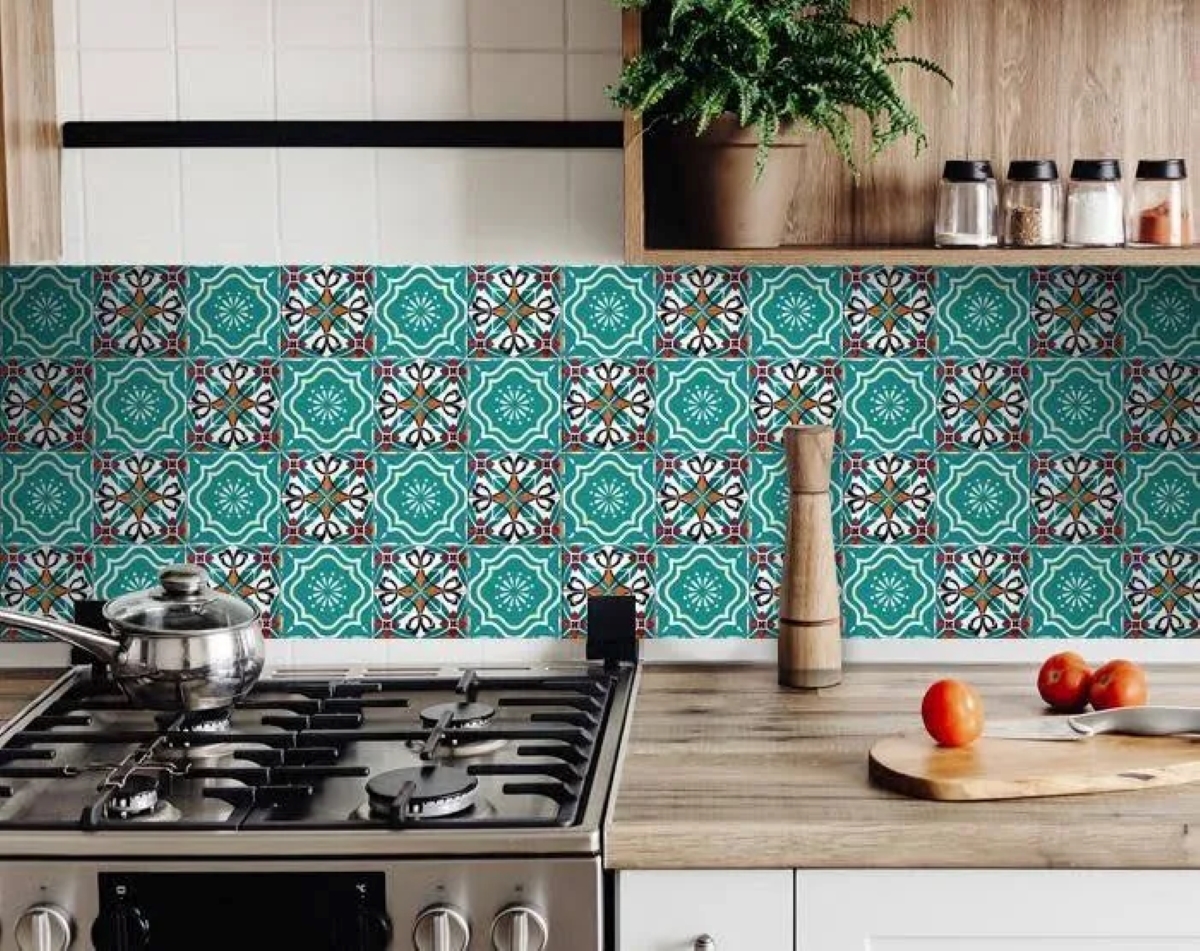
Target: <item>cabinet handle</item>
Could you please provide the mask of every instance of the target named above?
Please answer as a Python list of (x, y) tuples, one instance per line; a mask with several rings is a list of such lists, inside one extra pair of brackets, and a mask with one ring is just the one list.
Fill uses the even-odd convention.
[(716, 951), (716, 941), (710, 936), (706, 934), (697, 938), (694, 943), (693, 951)]

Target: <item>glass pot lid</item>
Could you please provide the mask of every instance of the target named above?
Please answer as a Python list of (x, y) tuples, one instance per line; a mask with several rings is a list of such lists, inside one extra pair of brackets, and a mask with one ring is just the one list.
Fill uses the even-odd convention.
[(160, 571), (160, 587), (122, 595), (107, 603), (103, 612), (106, 619), (119, 627), (147, 634), (194, 634), (239, 628), (259, 619), (260, 611), (255, 605), (212, 588), (205, 571), (196, 564), (171, 565)]

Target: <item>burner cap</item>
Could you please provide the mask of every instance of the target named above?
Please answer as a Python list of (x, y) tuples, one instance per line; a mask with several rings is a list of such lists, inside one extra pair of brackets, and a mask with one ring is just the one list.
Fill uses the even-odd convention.
[(106, 805), (106, 815), (125, 819), (145, 815), (154, 811), (159, 801), (159, 784), (156, 777), (146, 774), (135, 774), (126, 778), (120, 787), (113, 791)]
[[(475, 803), (479, 783), (478, 779), (463, 769), (441, 765), (389, 771), (370, 778), (366, 785), (372, 814), (378, 817), (409, 819), (448, 817), (465, 811)], [(410, 782), (412, 786), (401, 816), (396, 816), (397, 802)]]
[(495, 708), (487, 703), (460, 701), (440, 703), (424, 708), (420, 714), (423, 725), (429, 728), (435, 727), (445, 713), (452, 712), (448, 726), (453, 729), (475, 729), (484, 727), (495, 715)]

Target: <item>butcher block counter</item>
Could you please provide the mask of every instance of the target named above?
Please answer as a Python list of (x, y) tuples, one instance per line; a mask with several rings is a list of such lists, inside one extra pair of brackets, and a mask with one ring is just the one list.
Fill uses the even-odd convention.
[(65, 671), (59, 670), (13, 668), (15, 669), (0, 669), (0, 727), (53, 683)]
[[(875, 740), (894, 732), (920, 730), (919, 703), (929, 682), (955, 676), (978, 687), (989, 717), (1036, 715), (1043, 709), (1035, 689), (1036, 666), (865, 666), (848, 668), (842, 685), (814, 694), (778, 688), (773, 666), (676, 665), (644, 667), (605, 838), (605, 862), (611, 869), (939, 868), (1200, 868), (1200, 784), (1119, 793), (975, 803), (939, 802), (910, 799), (873, 787), (868, 778), (868, 753)], [(1200, 667), (1193, 664), (1148, 668), (1151, 703), (1200, 705)]]

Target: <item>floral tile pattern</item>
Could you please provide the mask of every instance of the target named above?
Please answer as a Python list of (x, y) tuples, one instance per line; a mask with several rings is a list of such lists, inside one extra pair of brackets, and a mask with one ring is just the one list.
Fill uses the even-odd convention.
[(584, 632), (588, 594), (631, 593), (646, 637), (774, 638), (789, 498), (780, 433), (786, 425), (831, 424), (836, 432), (830, 497), (847, 638), (1187, 637), (1200, 635), (1200, 272), (1193, 268), (648, 267), (507, 265), (370, 267), (338, 264), (293, 267), (169, 266), (0, 268), (0, 602), (69, 617), (73, 599), (149, 586), (162, 563), (186, 559), (203, 564), (215, 582), (261, 606), (271, 637), (576, 637)]

